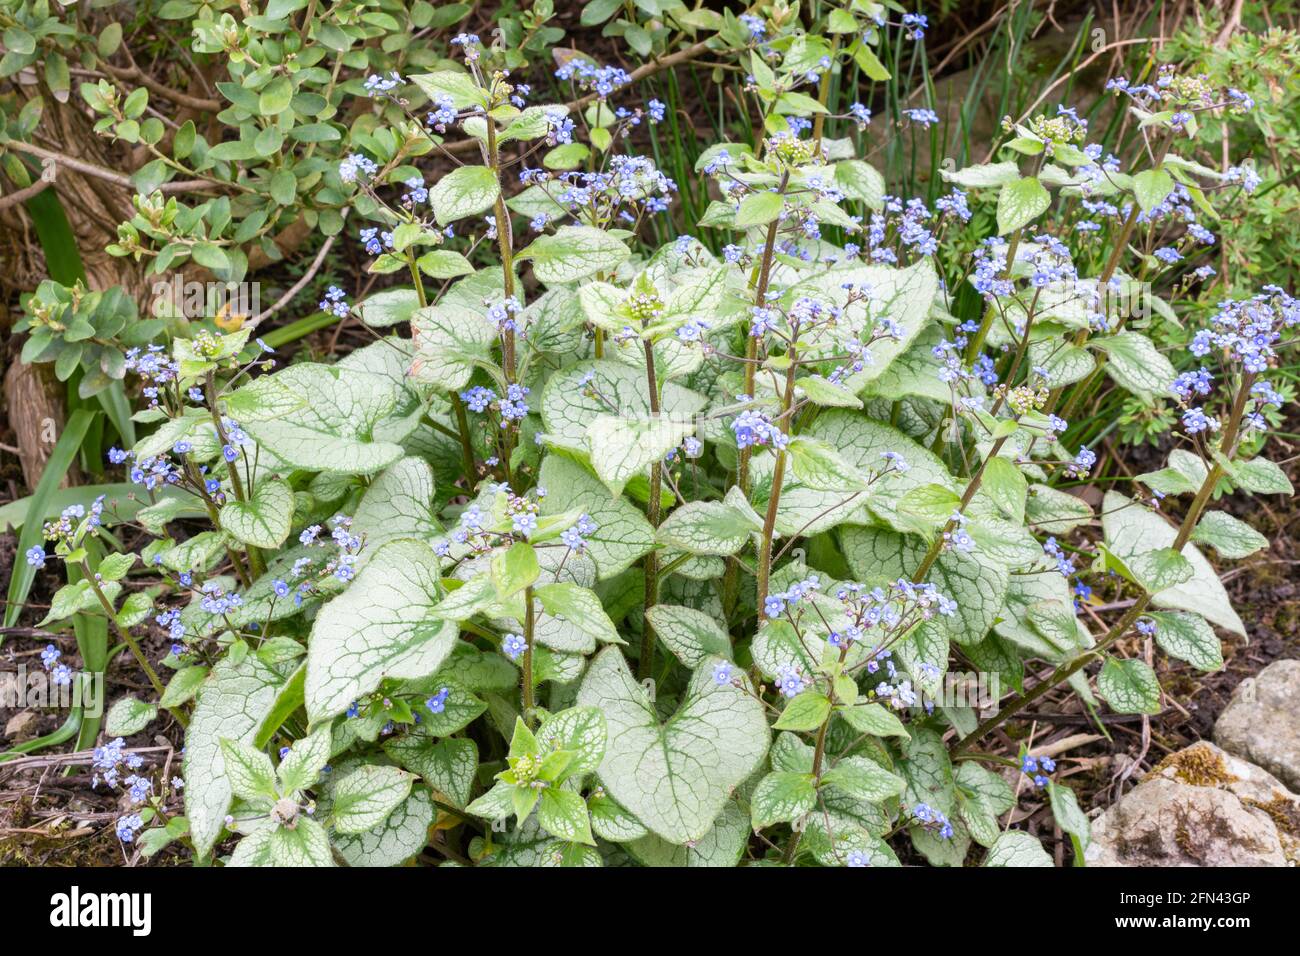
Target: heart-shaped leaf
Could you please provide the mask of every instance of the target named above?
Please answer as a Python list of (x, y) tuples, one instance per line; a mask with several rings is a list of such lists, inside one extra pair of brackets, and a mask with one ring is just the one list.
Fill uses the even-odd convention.
[(605, 715), (609, 737), (598, 775), (613, 797), (653, 832), (676, 845), (698, 840), (709, 831), (732, 790), (752, 774), (767, 751), (769, 735), (763, 707), (752, 695), (728, 682), (720, 683), (713, 678), (714, 658), (704, 660), (693, 675), (677, 712), (662, 724), (645, 689), (635, 681), (619, 648), (606, 648), (590, 665), (578, 695), (578, 704), (599, 707)]

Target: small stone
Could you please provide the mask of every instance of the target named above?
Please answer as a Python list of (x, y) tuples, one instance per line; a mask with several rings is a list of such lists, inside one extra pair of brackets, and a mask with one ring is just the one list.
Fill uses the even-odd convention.
[(38, 717), (38, 712), (31, 710), (24, 710), (11, 717), (5, 725), (4, 735), (11, 742), (15, 743), (23, 741), (35, 736), (34, 732)]
[(1268, 770), (1293, 791), (1300, 791), (1300, 659), (1274, 661), (1256, 676), (1242, 681), (1234, 691), (1231, 700), (1215, 724), (1213, 740), (1225, 750)]
[(1288, 866), (1300, 861), (1300, 799), (1264, 770), (1223, 751), (1204, 740), (1167, 757), (1134, 789), (1092, 823), (1092, 838), (1084, 859), (1092, 866)]

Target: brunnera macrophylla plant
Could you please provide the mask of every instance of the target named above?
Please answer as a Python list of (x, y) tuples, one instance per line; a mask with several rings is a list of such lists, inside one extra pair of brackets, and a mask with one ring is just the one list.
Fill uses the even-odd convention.
[[(198, 328), (122, 353), (147, 405), (134, 418), (149, 434), (109, 456), (141, 489), (132, 522), (154, 537), (138, 554), (94, 549), (117, 505), (101, 500), (52, 520), (30, 563), (59, 559), (75, 572), (41, 626), (100, 613), (136, 659), (157, 697), (120, 703), (107, 730), (129, 735), (168, 710), (186, 729), (181, 778), (154, 785), (111, 739), (95, 756), (106, 786), (126, 788), (139, 808), (118, 822), (118, 836), (155, 852), (172, 841), (229, 865), (397, 865), (432, 847), (461, 865), (899, 865), (899, 854), (941, 865), (1052, 865), (1036, 837), (999, 822), (1019, 797), (1007, 778), (1021, 773), (1083, 857), (1089, 822), (1047, 756), (987, 752), (991, 732), (1061, 684), (1120, 713), (1154, 713), (1162, 691), (1152, 668), (1116, 648), (1134, 635), (1205, 671), (1223, 663), (1215, 627), (1245, 633), (1201, 547), (1241, 559), (1267, 542), (1211, 502), (1223, 491), (1291, 494), (1283, 472), (1259, 453), (1278, 394), (1269, 376), (1300, 321), (1300, 303), (1279, 287), (1222, 303), (1174, 364), (1148, 334), (1178, 314), (1163, 298), (1147, 317), (1123, 311), (1126, 294), (1219, 240), (1209, 229), (1216, 191), (1254, 189), (1249, 166), (1215, 169), (1184, 157), (1202, 117), (1250, 109), (1243, 96), (1164, 70), (1145, 84), (1112, 84), (1143, 132), (1136, 156), (1108, 155), (1071, 108), (1008, 123), (999, 161), (949, 172), (952, 190), (933, 203), (893, 196), (847, 135), (872, 131), (868, 108), (830, 113), (826, 71), (847, 55), (868, 70), (866, 38), (890, 27), (919, 43), (926, 23), (866, 3), (831, 15), (830, 42), (751, 12), (731, 45), (760, 118), (749, 141), (715, 143), (696, 165), (714, 197), (696, 235), (648, 239), (679, 187), (635, 147), (637, 127), (663, 121), (663, 103), (637, 103), (631, 74), (576, 56), (556, 70), (583, 105), (533, 102), (502, 51), (466, 33), (452, 41), (460, 61), (426, 73), (370, 75), (360, 92), (382, 118), (322, 175), (341, 198), (348, 231), (391, 285), (356, 302), (332, 288), (320, 308), (368, 324), (376, 340), (334, 364), (278, 362), (249, 329)], [(1071, 416), (1102, 379), (1135, 396), (1181, 408), (1179, 440), (1165, 467), (1106, 494), (1100, 514), (1059, 485), (1089, 475), (1096, 453), (1069, 443)], [(996, 678), (1003, 692), (984, 713), (944, 692), (956, 660)], [(151, 623), (169, 632), (171, 653), (151, 662), (136, 635)], [(1096, 587), (1125, 610), (1114, 618), (1079, 613)], [(426, 178), (415, 158), (438, 156), (446, 171)], [(978, 212), (993, 232), (967, 242)]]

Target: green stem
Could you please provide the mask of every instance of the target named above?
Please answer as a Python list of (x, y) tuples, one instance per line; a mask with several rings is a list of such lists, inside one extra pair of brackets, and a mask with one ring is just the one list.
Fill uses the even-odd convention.
[[(998, 455), (1008, 438), (1004, 436), (996, 441), (970, 480), (962, 497), (957, 511), (963, 514), (980, 487), (988, 462)], [(945, 541), (944, 534), (953, 530), (956, 523), (950, 519), (945, 525), (942, 533), (938, 534), (911, 579), (914, 584), (922, 583), (941, 552)]]
[[(88, 564), (83, 560), (80, 564), (84, 577), (89, 583), (107, 617), (110, 624), (123, 642), (127, 645), (159, 697), (164, 694), (165, 688), (155, 670), (148, 661), (138, 643), (118, 622), (112, 603), (106, 597)], [(185, 716), (176, 709), (169, 710), (183, 729), (187, 724)]]
[[(1136, 225), (1141, 209), (1134, 195), (1131, 207), (1098, 279), (1097, 290), (1100, 295), (1105, 296), (1110, 282), (1118, 268)], [(1075, 385), (1062, 417), (1067, 419), (1077, 406), (1086, 388), (1090, 387), (1102, 371), (1106, 360), (1104, 356), (1100, 356), (1097, 364), (1090, 375)], [(1172, 133), (1164, 139), (1156, 154), (1152, 168), (1160, 168), (1174, 140)], [(1054, 412), (1064, 391), (1063, 386), (1053, 391), (1049, 399), (1046, 410), (1048, 414)], [(1089, 330), (1085, 327), (1076, 333), (1073, 341), (1076, 346), (1082, 346), (1087, 339)]]
[(532, 727), (532, 715), (535, 708), (533, 680), (533, 653), (535, 622), (534, 597), (533, 589), (530, 585), (524, 591), (525, 609), (525, 647), (522, 657), (522, 706), (525, 723)]
[[(507, 300), (515, 296), (515, 280), (513, 268), (513, 253), (510, 216), (502, 193), (499, 189), (494, 205), (498, 249), (502, 263), (503, 277), (503, 293)], [(515, 331), (507, 327), (502, 333), (502, 357), (503, 369), (507, 382), (513, 384), (517, 379)], [(490, 116), (486, 116), (487, 149), (489, 165), (500, 181), (501, 177), (501, 167), (495, 120)], [(514, 440), (513, 429), (507, 428), (503, 437), (504, 449), (502, 464), (508, 484), (513, 484), (510, 462), (513, 454)]]
[[(644, 608), (647, 612), (657, 604), (659, 576), (658, 552), (653, 547), (643, 558), (644, 584)], [(652, 527), (657, 528), (660, 522), (662, 479), (662, 461), (655, 461), (651, 467), (647, 508), (647, 517)], [(652, 677), (655, 652), (655, 634), (647, 613), (644, 620), (638, 674), (642, 680)], [(656, 369), (652, 343), (643, 340), (651, 415), (657, 417), (660, 412)]]
[[(210, 412), (219, 442), (223, 449), (229, 444), (228, 436), (218, 406), (213, 372), (209, 372), (206, 382), (206, 390)], [(255, 579), (265, 573), (266, 566), (260, 551), (255, 545), (245, 543), (250, 569), (250, 578)], [(227, 470), (236, 499), (242, 503), (246, 503), (248, 499), (236, 462), (227, 461)]]
[[(769, 224), (761, 257), (755, 289), (754, 304), (761, 308), (765, 303), (771, 275), (779, 223), (779, 217)], [(757, 365), (758, 336), (747, 335), (746, 350), (746, 359), (743, 372), (744, 378), (744, 394), (752, 397), (754, 393)], [(746, 448), (739, 451), (737, 471), (737, 483), (743, 493), (748, 494), (750, 449)], [(789, 176), (788, 170), (782, 176), (778, 189), (778, 194), (783, 194), (788, 186)]]
[[(183, 463), (191, 482), (200, 490), (200, 495), (213, 526), (217, 530), (221, 530), (220, 513), (204, 488), (202, 477), (191, 460), (186, 458)], [(225, 549), (234, 570), (242, 585), (246, 588), (250, 586), (252, 582), (238, 554), (231, 546), (227, 545)]]
[[(819, 728), (816, 740), (812, 770), (814, 778), (814, 788), (819, 788), (825, 754), (825, 747), (828, 730), (834, 710), (827, 716)], [(802, 831), (797, 828), (792, 834), (791, 838), (784, 851), (782, 861), (786, 866), (793, 863), (799, 845), (801, 841)], [(848, 646), (840, 648), (839, 663), (842, 667), (847, 657)], [(831, 696), (834, 700), (835, 695), (832, 688)]]
[[(787, 451), (781, 447), (777, 452), (763, 528), (756, 571), (757, 577), (756, 607), (759, 621), (765, 620), (765, 605), (770, 580), (772, 547), (783, 479), (787, 463)], [(789, 363), (787, 368), (780, 420), (782, 434), (789, 435), (791, 428), (791, 410), (794, 394), (794, 379), (798, 364), (796, 352), (792, 347), (787, 357)]]

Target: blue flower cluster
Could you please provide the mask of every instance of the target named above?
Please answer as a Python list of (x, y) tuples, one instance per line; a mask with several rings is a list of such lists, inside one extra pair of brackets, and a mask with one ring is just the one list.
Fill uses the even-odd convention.
[(910, 816), (915, 823), (937, 834), (940, 839), (947, 840), (952, 839), (954, 832), (953, 828), (949, 820), (943, 812), (924, 803), (917, 803), (910, 808)]
[(580, 515), (576, 523), (561, 533), (561, 541), (570, 549), (582, 554), (586, 548), (586, 539), (595, 533), (598, 528), (597, 523), (586, 513)]
[(346, 318), (350, 312), (350, 306), (346, 299), (346, 293), (338, 286), (330, 285), (323, 299), (319, 302), (318, 307), (322, 312), (330, 313), (340, 318)]
[(738, 448), (742, 449), (757, 446), (770, 446), (780, 449), (786, 448), (788, 438), (767, 414), (754, 410), (746, 410), (738, 415), (731, 424), (732, 429)]
[(657, 169), (652, 160), (646, 157), (617, 154), (610, 157), (605, 170), (553, 173), (540, 169), (526, 168), (520, 174), (521, 183), (539, 186), (556, 205), (555, 213), (535, 217), (531, 225), (539, 232), (551, 220), (568, 213), (586, 225), (603, 226), (617, 221), (634, 229), (645, 216), (667, 212), (678, 187), (675, 182)]
[(820, 588), (820, 582), (818, 576), (814, 574), (803, 580), (794, 583), (784, 592), (768, 595), (765, 600), (765, 617), (773, 618), (794, 609), (800, 601), (814, 593)]
[(352, 153), (339, 163), (338, 174), (341, 180), (346, 183), (356, 182), (360, 178), (367, 178), (374, 175), (378, 170), (378, 165), (363, 154), (357, 153)]
[(555, 75), (558, 79), (571, 82), (578, 90), (595, 93), (598, 98), (603, 100), (620, 88), (631, 83), (631, 76), (620, 67), (599, 65), (590, 60), (580, 57), (574, 57), (556, 69)]
[(40, 654), (40, 659), (43, 666), (50, 674), (51, 682), (58, 686), (70, 686), (72, 679), (72, 669), (67, 665), (60, 662), (61, 651), (52, 644), (47, 644)]
[(1030, 777), (1035, 787), (1042, 788), (1047, 786), (1050, 781), (1046, 775), (1055, 771), (1056, 763), (1051, 757), (1035, 757), (1025, 753), (1021, 758), (1020, 769), (1023, 774)]

